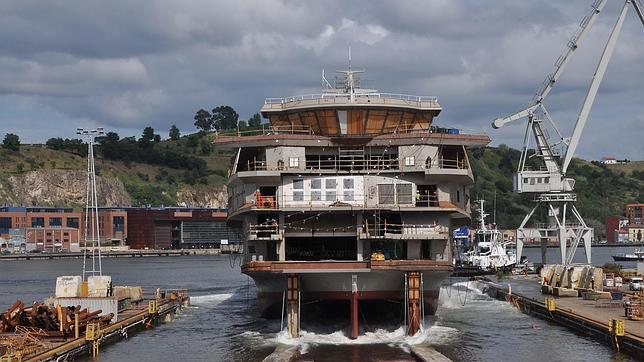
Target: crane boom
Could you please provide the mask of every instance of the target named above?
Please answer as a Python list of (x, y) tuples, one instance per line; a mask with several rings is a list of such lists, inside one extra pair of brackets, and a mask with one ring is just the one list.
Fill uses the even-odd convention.
[(640, 10), (636, 1), (630, 0), (626, 0), (623, 6), (620, 14), (612, 30), (594, 74), (587, 94), (579, 114), (563, 160), (561, 171), (564, 176), (570, 163), (570, 162), (579, 143), (580, 137), (587, 120), (599, 88), (604, 76), (609, 62), (611, 58), (623, 25), (624, 20), (628, 10), (628, 3), (633, 4), (636, 9)]
[(581, 40), (594, 23), (597, 17), (602, 10), (606, 3), (606, 0), (596, 0), (591, 6), (592, 10), (590, 14), (583, 19), (578, 29), (573, 35), (568, 42), (564, 52), (555, 63), (555, 72), (548, 75), (541, 90), (537, 94), (529, 107), (510, 116), (503, 118), (496, 118), (492, 124), (493, 128), (497, 129), (508, 123), (525, 117), (532, 113), (542, 102), (552, 89), (564, 70), (570, 59), (572, 54), (577, 48)]
[(633, 3), (632, 3), (643, 25), (644, 25), (644, 4), (642, 4), (641, 0), (634, 0)]

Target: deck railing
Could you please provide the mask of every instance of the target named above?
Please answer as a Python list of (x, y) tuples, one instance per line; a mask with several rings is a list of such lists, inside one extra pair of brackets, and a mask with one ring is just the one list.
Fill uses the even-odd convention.
[(424, 194), (420, 191), (416, 196), (416, 203), (415, 203), (417, 207), (437, 207), (439, 206), (438, 197), (436, 194)]
[(417, 224), (395, 223), (387, 223), (386, 221), (377, 225), (369, 224), (368, 222), (363, 225), (363, 232), (371, 237), (376, 236), (383, 237), (388, 234), (390, 235), (409, 236), (421, 236), (429, 234), (448, 234), (448, 229), (446, 226), (433, 224)]
[(433, 168), (454, 169), (468, 169), (468, 164), (467, 159), (463, 158), (445, 158), (441, 156), (440, 158), (431, 162), (428, 161), (427, 168)]
[(273, 195), (266, 196), (262, 195), (255, 195), (255, 206), (256, 208), (265, 209), (276, 209), (278, 206), (277, 201), (277, 197)]
[[(299, 95), (280, 98), (265, 98), (265, 105), (272, 109), (274, 106), (287, 107), (295, 103), (300, 103), (304, 102), (308, 103), (319, 104), (337, 103), (342, 104), (351, 103), (351, 95), (346, 93), (321, 93), (317, 94)], [(434, 96), (421, 96), (404, 94), (386, 93), (366, 93), (362, 94), (353, 94), (353, 103), (373, 102), (380, 103), (387, 103), (387, 100), (406, 102), (414, 104), (419, 104), (428, 103), (429, 105), (439, 107), (438, 99)]]
[(263, 223), (261, 224), (249, 224), (249, 233), (257, 238), (269, 238), (273, 235), (279, 235), (279, 227), (277, 223)]

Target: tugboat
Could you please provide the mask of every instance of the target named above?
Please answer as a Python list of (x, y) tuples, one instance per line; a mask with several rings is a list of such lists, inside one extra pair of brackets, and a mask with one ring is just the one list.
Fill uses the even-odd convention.
[(486, 272), (493, 272), (500, 269), (507, 270), (513, 268), (516, 264), (516, 253), (509, 249), (513, 242), (503, 242), (502, 233), (496, 228), (496, 224), (486, 225), (485, 217), (489, 215), (484, 212), (484, 200), (479, 200), (479, 228), (476, 232), (473, 242), (469, 250), (463, 253), (461, 261), (463, 265), (473, 267), (484, 274)]
[(615, 262), (616, 261), (644, 261), (644, 250), (640, 249), (636, 249), (633, 253), (622, 253), (616, 254), (612, 256)]

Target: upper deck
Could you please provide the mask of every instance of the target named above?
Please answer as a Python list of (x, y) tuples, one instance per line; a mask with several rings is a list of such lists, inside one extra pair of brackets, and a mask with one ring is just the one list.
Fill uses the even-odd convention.
[(367, 93), (356, 93), (352, 95), (345, 93), (325, 93), (295, 96), (280, 98), (266, 98), (261, 111), (264, 116), (268, 118), (271, 113), (288, 110), (309, 109), (322, 108), (330, 106), (339, 107), (354, 107), (367, 106), (376, 108), (379, 107), (394, 107), (415, 110), (428, 110), (440, 112), (442, 109), (436, 96), (422, 96), (403, 94), (372, 92)]
[(323, 92), (318, 94), (301, 95), (281, 98), (267, 98), (260, 112), (270, 123), (254, 129), (225, 131), (216, 135), (214, 142), (220, 148), (294, 146), (301, 147), (358, 146), (378, 146), (447, 144), (469, 147), (480, 147), (489, 143), (489, 137), (484, 134), (465, 134), (459, 130), (436, 127), (432, 125), (434, 117), (440, 114), (442, 108), (436, 96), (423, 96), (404, 94), (385, 93), (372, 89), (363, 89), (358, 75), (364, 71), (353, 71), (349, 65), (349, 70), (337, 72), (343, 75), (337, 78), (333, 87), (322, 75)]

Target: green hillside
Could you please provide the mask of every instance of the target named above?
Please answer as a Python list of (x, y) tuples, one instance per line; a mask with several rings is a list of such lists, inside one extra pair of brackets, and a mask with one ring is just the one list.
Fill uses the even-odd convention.
[[(575, 189), (578, 200), (577, 207), (589, 226), (594, 227), (597, 237), (603, 237), (605, 217), (609, 215), (623, 215), (624, 205), (628, 203), (644, 202), (644, 172), (638, 172), (637, 168), (632, 167), (627, 172), (595, 162), (589, 162), (579, 159), (573, 159), (568, 171), (568, 175), (576, 180)], [(471, 154), (471, 162), (476, 181), (472, 195), (472, 199), (483, 198), (490, 202), (490, 208), (496, 190), (496, 220), (501, 228), (515, 228), (519, 226), (523, 218), (534, 205), (532, 201), (533, 195), (516, 194), (512, 192), (512, 175), (516, 170), (521, 152), (501, 144), (498, 148), (487, 148), (474, 150)], [(541, 209), (541, 214), (533, 216), (537, 220), (545, 221), (547, 214)]]
[[(117, 178), (122, 181), (134, 205), (177, 205), (176, 195), (178, 190), (186, 187), (197, 190), (205, 188), (214, 189), (225, 184), (231, 154), (223, 154), (213, 150), (211, 144), (212, 134), (196, 133), (182, 137), (177, 140), (153, 141), (146, 144), (132, 138), (119, 139), (110, 145), (103, 140), (96, 150), (96, 167), (98, 175)], [(18, 152), (0, 148), (0, 183), (7, 186), (9, 177), (30, 171), (63, 170), (86, 170), (86, 146), (78, 147), (74, 142), (60, 143), (50, 142), (46, 145), (21, 145)]]

